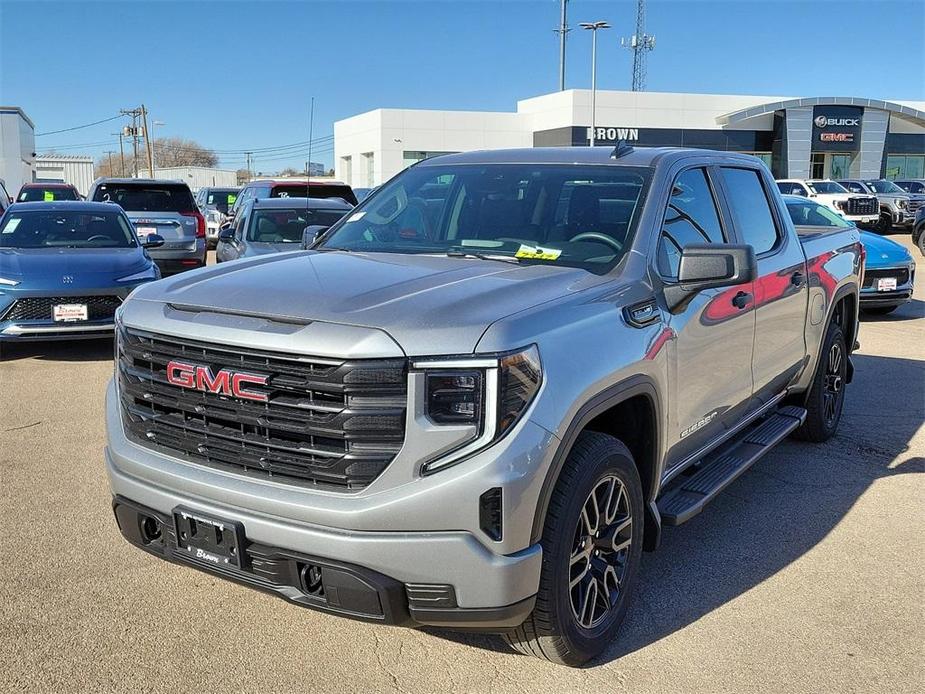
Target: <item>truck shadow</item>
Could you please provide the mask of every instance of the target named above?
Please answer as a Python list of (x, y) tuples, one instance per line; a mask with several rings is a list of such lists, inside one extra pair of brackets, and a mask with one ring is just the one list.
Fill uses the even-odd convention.
[(920, 319), (925, 315), (925, 301), (918, 299), (914, 299), (902, 305), (892, 313), (884, 315), (877, 315), (861, 311), (860, 318), (862, 322), (896, 322)]
[(113, 359), (113, 337), (103, 337), (97, 339), (66, 341), (58, 341), (10, 343), (0, 343), (0, 362), (7, 362), (28, 359), (39, 359), (44, 361), (69, 362), (102, 361)]
[[(861, 355), (855, 355), (856, 376), (849, 393), (839, 434), (832, 441), (819, 445), (788, 441), (765, 457), (726, 490), (698, 516), (683, 526), (663, 529), (661, 546), (655, 553), (645, 553), (633, 601), (618, 638), (590, 666), (600, 665), (645, 647), (680, 630), (765, 581), (813, 549), (842, 521), (858, 500), (877, 481), (896, 475), (925, 472), (925, 458), (911, 456), (909, 444), (925, 418), (925, 370), (921, 361)], [(439, 636), (486, 649), (512, 653), (498, 637), (430, 631)], [(906, 409), (886, 411), (882, 405), (892, 393), (903, 393)], [(754, 627), (752, 623), (742, 623), (743, 632)]]

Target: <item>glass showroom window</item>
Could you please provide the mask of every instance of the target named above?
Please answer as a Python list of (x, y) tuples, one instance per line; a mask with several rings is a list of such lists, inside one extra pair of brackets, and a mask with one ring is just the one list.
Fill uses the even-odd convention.
[(885, 174), (887, 179), (906, 179), (925, 178), (925, 155), (888, 155)]

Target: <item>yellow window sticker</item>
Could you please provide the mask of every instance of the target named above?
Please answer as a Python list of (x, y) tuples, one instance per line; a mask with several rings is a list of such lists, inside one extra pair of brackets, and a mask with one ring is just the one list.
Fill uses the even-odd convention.
[(43, 201), (54, 201), (54, 194), (52, 191), (48, 191), (46, 190), (43, 194)]
[(227, 204), (230, 205), (234, 204), (236, 200), (237, 196), (234, 194), (228, 194), (227, 197)]
[(537, 246), (530, 246), (522, 244), (515, 254), (515, 258), (526, 259), (551, 260), (557, 260), (562, 251), (560, 249), (548, 248)]

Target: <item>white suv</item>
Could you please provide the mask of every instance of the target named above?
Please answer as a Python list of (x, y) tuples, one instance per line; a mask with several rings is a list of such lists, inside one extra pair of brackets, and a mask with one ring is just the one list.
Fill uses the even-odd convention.
[(836, 181), (820, 179), (783, 179), (775, 181), (782, 194), (791, 194), (811, 198), (832, 210), (847, 220), (859, 224), (876, 224), (879, 219), (879, 203), (876, 196), (853, 194)]

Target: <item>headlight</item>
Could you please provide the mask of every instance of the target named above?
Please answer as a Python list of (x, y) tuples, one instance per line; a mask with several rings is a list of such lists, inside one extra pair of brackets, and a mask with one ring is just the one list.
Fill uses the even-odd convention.
[(0, 286), (17, 286), (21, 281), (12, 280), (0, 277)]
[(421, 394), (414, 406), (427, 419), (435, 436), (434, 444), (440, 452), (436, 458), (425, 462), (421, 472), (427, 474), (450, 466), (496, 442), (512, 429), (531, 403), (539, 389), (542, 379), (542, 367), (537, 347), (533, 345), (520, 351), (492, 356), (458, 360), (415, 362), (414, 369), (423, 369)]
[(134, 274), (116, 279), (119, 282), (134, 282), (159, 279), (159, 274), (156, 266), (153, 264), (146, 269)]
[(835, 202), (834, 200), (834, 205), (837, 209), (841, 210), (844, 209), (845, 205), (845, 201), (840, 200), (836, 200)]

